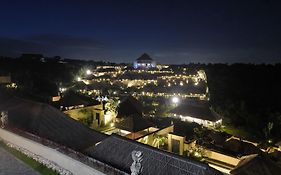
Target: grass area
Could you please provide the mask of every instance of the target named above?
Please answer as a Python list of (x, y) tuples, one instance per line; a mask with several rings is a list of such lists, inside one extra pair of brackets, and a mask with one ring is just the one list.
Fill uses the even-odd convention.
[(100, 132), (104, 132), (111, 129), (112, 128), (114, 128), (112, 126), (108, 125), (106, 126), (94, 128), (91, 129), (93, 129)]
[(241, 128), (234, 127), (229, 125), (225, 125), (221, 127), (220, 130), (221, 131), (228, 133), (228, 134), (243, 138), (251, 138), (251, 137), (250, 133)]
[(39, 172), (40, 174), (45, 175), (58, 175), (60, 174), (50, 169), (44, 165), (36, 161), (17, 150), (13, 148), (7, 146), (6, 144), (1, 141), (0, 142), (0, 147), (4, 148), (5, 150), (13, 155), (31, 167), (35, 170)]

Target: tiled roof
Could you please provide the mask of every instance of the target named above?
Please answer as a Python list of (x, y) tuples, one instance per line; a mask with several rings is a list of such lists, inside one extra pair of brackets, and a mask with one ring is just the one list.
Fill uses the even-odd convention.
[(59, 105), (64, 107), (75, 106), (82, 105), (86, 106), (97, 105), (101, 103), (96, 100), (92, 99), (91, 98), (80, 95), (73, 92), (67, 92), (67, 93), (63, 95), (63, 96), (58, 103), (59, 103)]
[(120, 104), (118, 110), (118, 117), (117, 115), (118, 121), (116, 122), (116, 126), (117, 128), (132, 132), (137, 132), (145, 129), (151, 126), (151, 124), (143, 117), (142, 112), (142, 106), (140, 102), (138, 100), (131, 96), (128, 96), (124, 98)]
[(256, 155), (258, 154), (253, 154), (255, 155), (252, 155), (244, 157), (235, 168), (235, 169), (231, 171), (231, 174), (234, 175), (280, 175), (281, 171), (281, 167), (278, 165), (273, 161), (266, 155), (262, 154)]
[(201, 162), (194, 161), (187, 158), (183, 157), (164, 151), (155, 148), (144, 144), (115, 135), (111, 135), (110, 137), (104, 140), (99, 144), (95, 147), (91, 147), (85, 152), (90, 156), (125, 172), (130, 173), (130, 167), (133, 162), (131, 154), (132, 151), (141, 151), (143, 154), (143, 159), (142, 163), (143, 170), (141, 174), (150, 175), (169, 175), (173, 174), (178, 175), (223, 175), (221, 173), (208, 166), (208, 165)]
[(137, 60), (138, 61), (148, 60), (152, 61), (153, 59), (147, 54), (145, 53), (141, 55)]
[(138, 100), (131, 96), (128, 96), (124, 98), (119, 105), (118, 110), (118, 114), (117, 118), (121, 118), (130, 116), (134, 114), (142, 115), (143, 109), (142, 105), (141, 104)]
[(220, 119), (221, 119), (221, 117), (213, 111), (207, 106), (200, 106), (185, 104), (181, 104), (180, 106), (176, 107), (177, 108), (171, 110), (170, 113), (173, 113), (179, 115), (185, 116), (189, 116), (195, 118), (204, 119), (202, 120), (216, 121)]
[(49, 105), (26, 100), (15, 97), (9, 97), (0, 93), (0, 111), (4, 110), (8, 112), (8, 118), (9, 126), (13, 127), (29, 132), (57, 143), (71, 148), (79, 151), (96, 144), (108, 136), (88, 128), (82, 124), (67, 116), (60, 111)]
[(119, 119), (119, 121), (115, 123), (115, 127), (120, 129), (132, 132), (136, 132), (141, 131), (150, 127), (151, 126), (152, 126), (146, 119), (141, 116), (137, 115), (133, 115), (128, 117)]

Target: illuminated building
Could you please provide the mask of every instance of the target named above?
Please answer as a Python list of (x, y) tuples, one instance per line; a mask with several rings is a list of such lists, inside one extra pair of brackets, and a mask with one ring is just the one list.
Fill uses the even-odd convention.
[(181, 104), (181, 105), (175, 108), (170, 111), (170, 116), (173, 117), (179, 118), (183, 121), (190, 122), (194, 122), (205, 127), (217, 127), (221, 126), (222, 122), (222, 118), (216, 113), (209, 108), (209, 106), (202, 105), (202, 106), (197, 105)]
[(134, 63), (134, 68), (137, 69), (145, 69), (154, 68), (156, 67), (156, 63), (148, 54), (144, 53), (145, 54), (141, 55), (142, 56), (138, 58)]

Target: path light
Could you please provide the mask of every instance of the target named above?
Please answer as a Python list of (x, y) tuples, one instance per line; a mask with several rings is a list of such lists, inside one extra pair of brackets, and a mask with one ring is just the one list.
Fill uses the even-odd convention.
[(89, 70), (86, 70), (86, 74), (89, 75), (92, 73), (91, 70), (87, 69)]
[(181, 101), (180, 100), (178, 97), (172, 97), (171, 101), (172, 99), (172, 103), (177, 104)]

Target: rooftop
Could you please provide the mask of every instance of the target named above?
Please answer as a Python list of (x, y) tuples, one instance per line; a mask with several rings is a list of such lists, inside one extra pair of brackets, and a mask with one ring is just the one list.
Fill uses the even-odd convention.
[(132, 132), (137, 132), (145, 129), (151, 126), (151, 124), (143, 117), (142, 112), (142, 106), (140, 102), (138, 100), (131, 96), (128, 96), (124, 98), (120, 104), (118, 110), (118, 114), (117, 119), (118, 117), (118, 122), (115, 123), (117, 128)]
[(66, 92), (58, 102), (60, 106), (62, 106), (66, 107), (82, 105), (87, 106), (96, 105), (100, 104), (100, 102), (89, 97), (84, 96), (73, 92)]
[(148, 60), (152, 61), (153, 59), (146, 53), (142, 54), (137, 60), (138, 61)]
[(131, 154), (132, 151), (141, 151), (143, 154), (143, 158), (142, 165), (143, 169), (142, 174), (151, 175), (175, 174), (196, 175), (223, 175), (219, 172), (210, 167), (206, 164), (188, 159), (165, 151), (160, 150), (150, 146), (134, 141), (115, 135), (113, 135), (108, 138), (104, 140), (99, 144), (95, 147), (91, 147), (86, 151), (90, 156), (119, 169), (128, 173), (130, 173), (130, 167), (133, 162)]
[(142, 116), (143, 109), (142, 105), (138, 100), (131, 96), (127, 96), (122, 99), (120, 104), (119, 105), (118, 110), (118, 114), (117, 118), (122, 118), (131, 116), (136, 114)]
[(213, 111), (207, 106), (205, 105), (201, 106), (195, 105), (185, 104), (181, 104), (181, 105), (171, 110), (170, 113), (173, 113), (179, 115), (185, 116), (189, 116), (194, 118), (198, 118), (204, 120), (212, 121), (216, 121), (220, 119), (221, 119), (221, 117)]
[(60, 111), (49, 105), (32, 101), (26, 100), (11, 96), (0, 93), (0, 111), (8, 111), (8, 116), (9, 126), (26, 131), (68, 147), (78, 151), (94, 145), (107, 137), (107, 136), (103, 134), (88, 128), (82, 124), (67, 116)]
[(281, 171), (281, 167), (278, 165), (273, 161), (266, 155), (260, 154), (253, 154), (255, 155), (250, 155), (243, 158), (239, 163), (234, 170), (231, 171), (231, 174), (234, 175), (279, 175)]

